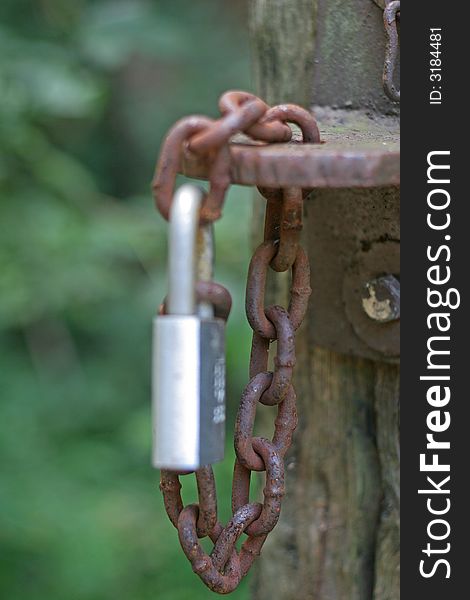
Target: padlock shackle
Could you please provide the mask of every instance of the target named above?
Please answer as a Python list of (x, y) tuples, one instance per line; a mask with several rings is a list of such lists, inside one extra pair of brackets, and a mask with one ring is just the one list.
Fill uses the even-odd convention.
[[(214, 239), (214, 223), (199, 224), (196, 239), (196, 251), (197, 257), (196, 274), (197, 282), (204, 282), (208, 283), (212, 282), (213, 276), (215, 254)], [(214, 315), (214, 307), (212, 303), (206, 300), (202, 302), (200, 298), (197, 307), (197, 313), (200, 318), (212, 319)]]
[(168, 313), (178, 315), (195, 315), (196, 305), (195, 285), (196, 275), (196, 241), (199, 222), (199, 215), (203, 197), (203, 190), (191, 184), (184, 184), (176, 191), (170, 212), (169, 249)]

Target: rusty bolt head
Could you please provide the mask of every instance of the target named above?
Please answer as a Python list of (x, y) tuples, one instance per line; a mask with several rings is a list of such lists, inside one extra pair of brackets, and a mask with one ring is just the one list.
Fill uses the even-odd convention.
[(384, 323), (398, 320), (400, 317), (400, 282), (392, 275), (388, 275), (369, 281), (364, 286), (362, 300), (362, 305), (365, 312), (370, 318), (376, 321)]
[[(400, 336), (399, 301), (400, 245), (398, 241), (389, 240), (384, 242), (375, 242), (369, 247), (361, 249), (354, 257), (352, 262), (346, 271), (343, 282), (343, 298), (346, 315), (356, 335), (371, 348), (385, 357), (398, 358), (400, 354)], [(392, 277), (395, 281), (388, 279)]]

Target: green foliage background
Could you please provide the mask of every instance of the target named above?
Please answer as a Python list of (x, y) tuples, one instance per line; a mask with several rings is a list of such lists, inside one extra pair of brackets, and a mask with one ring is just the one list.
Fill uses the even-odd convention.
[[(149, 372), (151, 318), (165, 291), (166, 227), (153, 208), (149, 185), (162, 136), (177, 118), (194, 112), (216, 116), (217, 98), (225, 88), (250, 88), (245, 3), (226, 0), (35, 0), (1, 0), (0, 11), (0, 407), (2, 473), (0, 487), (0, 596), (12, 600), (89, 600), (202, 599), (213, 597), (197, 579), (180, 550), (175, 531), (165, 518), (156, 473), (149, 466), (150, 441)], [(224, 219), (217, 225), (218, 255), (217, 279), (229, 287), (236, 303), (228, 328), (229, 405), (232, 417), (246, 374), (249, 335), (243, 313), (243, 288), (249, 253), (249, 190), (237, 188), (230, 192)], [(216, 467), (222, 519), (229, 518), (231, 450), (225, 461)], [(195, 502), (195, 484), (187, 477), (184, 499)], [(246, 583), (232, 597), (247, 598)]]

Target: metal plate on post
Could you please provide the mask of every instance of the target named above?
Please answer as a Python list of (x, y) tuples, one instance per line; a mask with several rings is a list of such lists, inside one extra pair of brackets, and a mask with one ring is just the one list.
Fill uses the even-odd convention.
[[(369, 251), (389, 241), (399, 248), (399, 200), (400, 166), (399, 125), (395, 117), (371, 116), (363, 111), (343, 110), (316, 106), (313, 111), (317, 118), (323, 144), (301, 144), (300, 134), (294, 132), (294, 142), (287, 144), (264, 144), (251, 141), (247, 137), (236, 136), (230, 145), (231, 159), (231, 183), (275, 188), (295, 186), (313, 190), (304, 205), (310, 225), (308, 232), (312, 279), (309, 328), (312, 343), (343, 353), (393, 363), (399, 361), (398, 334), (399, 323), (374, 323), (364, 311), (361, 293), (347, 294), (345, 280), (356, 274), (356, 280), (350, 280), (350, 289), (364, 290), (363, 272), (354, 271), (359, 255), (367, 264)], [(204, 179), (208, 178), (211, 159), (196, 156), (184, 150), (180, 167), (181, 172), (188, 176)], [(389, 260), (377, 260), (367, 276), (372, 279), (389, 274)], [(390, 275), (399, 274), (398, 264)]]
[(397, 187), (364, 189), (322, 189), (313, 191), (305, 207), (310, 225), (307, 232), (309, 257), (311, 262), (311, 280), (312, 294), (309, 305), (309, 331), (310, 343), (331, 349), (341, 353), (394, 363), (399, 361), (399, 319), (389, 322), (379, 322), (370, 318), (364, 309), (363, 292), (369, 282), (391, 274), (398, 279), (400, 274), (399, 253), (399, 195)]
[[(370, 116), (360, 111), (336, 110), (316, 106), (314, 112), (318, 121), (322, 140), (322, 144), (301, 144), (300, 134), (294, 131), (293, 142), (286, 144), (266, 144), (254, 142), (245, 136), (235, 136), (230, 146), (231, 160), (230, 178), (232, 184), (257, 185), (275, 188), (295, 186), (306, 188), (364, 188), (382, 186), (398, 186), (400, 181), (399, 127), (396, 119), (390, 117)], [(207, 179), (212, 160), (211, 156), (199, 157), (186, 150), (183, 154), (180, 169), (182, 173), (190, 177)]]

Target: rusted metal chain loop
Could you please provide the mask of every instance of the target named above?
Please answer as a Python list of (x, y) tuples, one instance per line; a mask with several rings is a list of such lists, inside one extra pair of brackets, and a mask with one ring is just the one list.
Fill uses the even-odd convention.
[(277, 415), (275, 421), (272, 443), (283, 459), (291, 444), (293, 434), (297, 426), (298, 422), (296, 404), (296, 394), (293, 385), (291, 384), (284, 400), (279, 406)]
[(225, 594), (234, 590), (238, 585), (241, 579), (241, 574), (240, 561), (236, 551), (232, 551), (229, 556), (226, 566), (224, 574), (220, 573), (214, 566), (211, 559), (204, 550), (198, 540), (196, 526), (199, 511), (198, 506), (193, 504), (186, 507), (181, 512), (178, 523), (178, 533), (181, 546), (188, 559), (191, 563), (193, 571), (198, 575), (209, 588), (218, 593)]
[[(292, 130), (286, 123), (273, 119), (268, 122), (264, 122), (264, 117), (258, 122), (245, 129), (244, 133), (256, 140), (272, 143), (288, 142), (292, 136)], [(222, 115), (235, 111), (244, 103), (257, 97), (252, 94), (242, 91), (235, 90), (226, 92), (222, 95), (219, 101), (219, 108)], [(269, 110), (269, 106), (263, 102), (265, 109), (265, 113)]]
[[(245, 533), (251, 536), (265, 535), (271, 531), (277, 523), (281, 509), (281, 503), (285, 492), (284, 479), (284, 465), (282, 457), (276, 448), (274, 444), (263, 438), (253, 438), (253, 447), (256, 452), (263, 460), (266, 471), (266, 480), (263, 492), (264, 498), (263, 506), (259, 517), (245, 529)], [(232, 494), (232, 511), (238, 511), (241, 506), (248, 505), (249, 496), (250, 471), (238, 461), (236, 482), (238, 487), (234, 486)]]
[[(246, 502), (239, 501), (235, 502), (235, 496), (243, 490), (243, 486), (238, 479), (243, 478), (243, 473), (237, 471), (237, 464), (245, 469), (250, 459), (259, 463), (255, 453), (250, 453), (250, 441), (255, 438), (252, 437), (256, 408), (256, 401), (253, 397), (249, 399), (255, 401), (246, 408), (240, 419), (240, 435), (237, 436), (237, 441), (238, 451), (242, 457), (242, 462), (237, 458), (235, 465), (234, 474), (232, 503), (232, 507), (236, 506), (237, 508)], [(272, 441), (273, 446), (283, 459), (291, 444), (293, 433), (297, 425), (296, 396), (292, 383), (284, 401), (278, 405), (278, 410), (274, 426), (274, 433)], [(249, 453), (248, 461), (243, 458)], [(242, 487), (235, 487), (241, 485)]]
[(172, 201), (177, 173), (180, 166), (183, 144), (193, 135), (209, 127), (214, 121), (206, 116), (191, 116), (179, 120), (170, 130), (164, 139), (157, 164), (152, 186), (156, 207), (164, 218), (168, 220)]
[[(203, 116), (191, 116), (180, 120), (171, 128), (164, 140), (157, 164), (152, 187), (157, 208), (165, 219), (168, 220), (177, 175), (180, 165), (183, 151), (191, 139), (200, 132), (209, 131), (218, 122)], [(212, 222), (220, 218), (226, 191), (230, 183), (230, 153), (228, 147), (223, 146), (218, 149), (214, 149), (214, 156), (209, 175), (210, 188), (203, 201), (200, 214), (201, 222)]]
[[(261, 121), (261, 124), (280, 121), (285, 123), (290, 122), (298, 125), (302, 133), (302, 143), (320, 143), (321, 139), (317, 123), (315, 117), (307, 110), (299, 106), (291, 104), (283, 104), (272, 107), (268, 110)], [(258, 190), (266, 200), (274, 202), (282, 202), (283, 198), (283, 190), (280, 188), (269, 188), (262, 186), (258, 186)], [(302, 197), (305, 198), (311, 191), (309, 188), (302, 190)], [(283, 140), (275, 140), (279, 142)]]
[(260, 335), (253, 331), (249, 368), (249, 377), (250, 379), (259, 373), (268, 371), (269, 351), (271, 340)]
[[(268, 202), (272, 202), (273, 206), (277, 206), (280, 211), (280, 206), (283, 200), (283, 188), (273, 188), (262, 186), (256, 186), (259, 192)], [(302, 190), (302, 198), (305, 199), (313, 190), (306, 188)]]
[[(256, 411), (256, 406), (259, 401), (259, 397), (249, 395), (245, 406), (239, 412), (239, 418), (237, 422), (235, 436), (235, 445), (237, 457), (241, 465), (248, 469), (256, 471), (263, 471), (265, 467), (264, 463), (257, 453), (254, 449), (253, 440), (258, 439), (253, 437), (253, 430)], [(293, 433), (297, 425), (297, 415), (295, 405), (296, 397), (292, 385), (285, 400), (278, 405), (278, 411), (275, 423), (275, 429), (272, 441), (273, 445), (282, 458), (290, 446)]]
[(260, 555), (262, 547), (268, 535), (262, 535), (264, 536), (249, 537), (243, 544), (240, 550), (239, 556), (241, 572), (243, 578), (247, 573), (251, 567), (255, 559)]
[[(201, 507), (197, 525), (197, 532), (199, 537), (204, 537), (213, 532), (217, 524), (217, 502), (215, 484), (212, 468), (208, 465), (196, 471), (196, 476), (199, 500), (199, 504)], [(160, 489), (163, 495), (165, 509), (168, 516), (173, 525), (177, 527), (179, 516), (183, 508), (181, 493), (182, 486), (179, 480), (178, 472), (161, 469)]]
[(160, 486), (159, 486), (163, 496), (165, 510), (172, 524), (177, 528), (178, 519), (180, 514), (183, 509), (183, 504), (180, 491), (182, 487), (177, 474), (174, 472), (166, 470), (161, 470), (160, 481)]
[(310, 285), (310, 266), (307, 253), (301, 246), (298, 246), (296, 258), (292, 266), (292, 277), (290, 291), (290, 300), (288, 310), (293, 328), (297, 330), (304, 318), (308, 307), (309, 298), (312, 292)]
[(268, 267), (277, 252), (278, 244), (274, 241), (268, 240), (260, 245), (255, 251), (250, 262), (247, 279), (246, 298), (245, 306), (248, 321), (252, 329), (259, 335), (268, 339), (276, 340), (276, 333), (274, 325), (269, 321), (265, 315), (264, 299)]
[(194, 135), (189, 142), (189, 150), (198, 154), (205, 154), (219, 148), (228, 142), (233, 135), (241, 131), (245, 131), (255, 124), (266, 111), (268, 107), (263, 101), (255, 96), (248, 97), (231, 111), (226, 113), (209, 127), (204, 131)]
[(231, 157), (230, 151), (228, 145), (223, 145), (216, 153), (211, 167), (209, 173), (209, 179), (210, 189), (201, 208), (200, 218), (202, 222), (213, 222), (217, 220), (221, 217), (223, 204), (225, 199), (225, 195), (231, 181), (230, 173)]
[(311, 112), (297, 105), (291, 104), (281, 104), (268, 109), (260, 123), (268, 123), (272, 121), (280, 121), (285, 123), (289, 122), (298, 125), (302, 133), (302, 143), (320, 143), (320, 135), (316, 120)]
[[(214, 315), (216, 318), (220, 318), (226, 321), (228, 318), (231, 310), (232, 300), (230, 293), (225, 287), (220, 284), (213, 281), (198, 281), (196, 284), (196, 298), (197, 302), (208, 302), (212, 304), (214, 308)], [(165, 297), (157, 312), (160, 314), (166, 314), (167, 297)]]
[(274, 324), (276, 332), (276, 337), (278, 341), (277, 348), (277, 353), (274, 359), (274, 368), (273, 377), (270, 386), (262, 395), (259, 400), (263, 405), (276, 405), (283, 401), (287, 394), (291, 385), (293, 370), (296, 361), (295, 354), (295, 347), (294, 330), (291, 323), (289, 315), (283, 307), (274, 305), (267, 308), (265, 312), (268, 319)]
[(384, 10), (383, 16), (385, 29), (387, 37), (386, 42), (386, 49), (383, 76), (383, 85), (385, 93), (393, 102), (400, 102), (400, 91), (396, 86), (394, 82), (394, 76), (396, 68), (399, 49), (399, 41), (397, 23), (400, 10), (400, 0), (396, 0), (388, 2)]
[[(268, 240), (260, 245), (255, 252), (250, 263), (248, 274), (246, 296), (246, 314), (251, 327), (258, 335), (272, 340), (276, 339), (276, 332), (274, 326), (265, 315), (264, 301), (267, 271), (269, 265), (277, 251), (278, 244), (272, 240)], [(294, 331), (299, 327), (305, 315), (307, 309), (308, 299), (311, 293), (310, 283), (310, 270), (307, 256), (302, 247), (298, 246), (296, 257), (292, 267), (292, 278), (291, 297), (288, 311)]]
[(291, 267), (295, 260), (301, 235), (302, 227), (303, 198), (301, 188), (290, 188), (283, 189), (283, 198), (281, 212), (279, 238), (279, 248), (274, 258), (271, 263), (271, 267), (278, 272), (283, 272), (287, 270)]
[[(257, 406), (263, 393), (267, 390), (272, 380), (272, 373), (259, 373), (251, 380), (243, 392), (236, 420), (234, 439), (235, 450), (238, 461), (246, 468), (255, 471), (264, 471), (265, 463), (255, 450), (253, 444), (253, 430)], [(284, 401), (278, 404), (278, 411), (272, 443), (282, 457), (287, 451), (293, 432), (297, 424), (297, 417), (295, 407), (295, 394), (291, 385)]]
[(233, 476), (231, 502), (232, 514), (235, 514), (239, 508), (249, 503), (249, 498), (251, 475), (252, 471), (246, 467), (235, 457)]
[(263, 460), (254, 450), (252, 444), (254, 423), (257, 405), (261, 396), (270, 386), (272, 379), (272, 373), (260, 373), (253, 377), (243, 391), (237, 415), (234, 436), (234, 443), (236, 455), (239, 462), (246, 468), (256, 471), (263, 471), (265, 467)]
[(213, 281), (198, 281), (196, 284), (196, 296), (197, 302), (210, 302), (214, 307), (214, 317), (221, 318), (226, 321), (228, 319), (232, 305), (232, 298), (230, 292), (222, 285)]
[[(264, 241), (268, 240), (272, 240), (274, 241), (279, 240), (280, 234), (283, 195), (281, 190), (269, 190), (273, 192), (280, 192), (280, 194), (272, 197), (264, 196), (266, 200), (265, 220), (264, 229)], [(267, 190), (259, 190), (263, 192)]]
[[(230, 167), (231, 157), (228, 144), (232, 136), (238, 132), (244, 132), (258, 140), (270, 142), (285, 142), (291, 140), (292, 132), (287, 122), (296, 123), (301, 128), (304, 142), (314, 142), (321, 141), (314, 116), (304, 109), (295, 105), (285, 104), (269, 108), (267, 104), (252, 94), (232, 90), (221, 97), (219, 104), (223, 117), (215, 121), (203, 116), (194, 116), (181, 119), (168, 133), (163, 143), (153, 182), (153, 190), (157, 207), (164, 218), (168, 220), (176, 176), (180, 166), (183, 149), (200, 154), (212, 154), (212, 165), (209, 175), (210, 189), (204, 200), (201, 210), (201, 222), (211, 222), (220, 218), (226, 191), (230, 183)], [(279, 191), (265, 190), (266, 197), (279, 194)]]
[(217, 500), (215, 482), (212, 466), (208, 465), (197, 470), (196, 475), (199, 503), (199, 514), (197, 522), (197, 534), (199, 538), (208, 536), (214, 529), (217, 524)]
[(214, 546), (211, 556), (213, 566), (221, 572), (230, 558), (237, 541), (248, 526), (259, 518), (262, 512), (262, 505), (259, 503), (246, 503), (245, 505), (238, 507), (233, 516), (229, 522), (220, 534)]
[[(292, 372), (295, 365), (295, 346), (294, 333), (287, 310), (279, 306), (273, 306), (266, 309), (266, 314), (271, 322), (275, 325), (278, 342), (277, 355), (274, 360), (275, 367), (270, 387), (261, 395), (260, 402), (266, 405), (275, 405), (280, 403), (286, 396), (292, 377)], [(249, 370), (250, 379), (259, 373), (268, 371), (269, 351), (271, 340), (263, 337), (254, 332), (251, 350)]]

